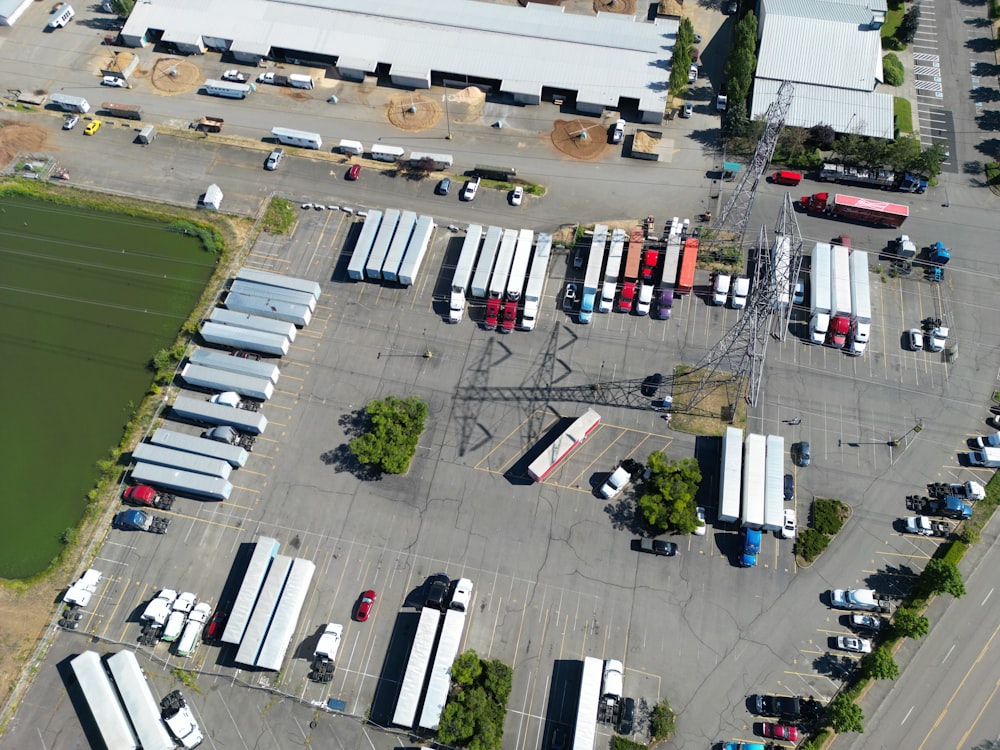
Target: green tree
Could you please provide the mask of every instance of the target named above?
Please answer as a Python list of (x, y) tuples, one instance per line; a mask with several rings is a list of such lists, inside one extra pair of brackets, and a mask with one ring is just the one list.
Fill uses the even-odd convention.
[(811, 142), (818, 148), (824, 150), (832, 150), (837, 135), (835, 130), (831, 126), (824, 123), (820, 123), (809, 128), (809, 134)]
[(827, 718), (830, 725), (837, 733), (855, 732), (863, 733), (863, 723), (864, 717), (862, 709), (845, 693), (839, 693), (827, 707)]
[(923, 594), (927, 596), (937, 594), (948, 593), (957, 598), (961, 598), (966, 592), (962, 576), (955, 563), (938, 558), (932, 558), (919, 577), (919, 585)]
[(863, 658), (861, 665), (863, 674), (866, 678), (878, 680), (894, 680), (899, 676), (900, 670), (887, 646), (883, 644), (877, 647), (874, 651)]
[(901, 136), (893, 142), (889, 150), (888, 162), (895, 171), (910, 171), (919, 167), (921, 158), (921, 145), (918, 139), (912, 136)]
[(512, 670), (510, 666), (498, 660), (496, 659), (485, 662), (482, 676), (484, 686), (488, 693), (495, 696), (504, 695), (509, 695), (512, 688)]
[(655, 739), (662, 740), (666, 740), (672, 735), (676, 728), (676, 724), (675, 715), (670, 706), (668, 701), (665, 697), (655, 706), (650, 718), (652, 734)]
[(483, 670), (483, 663), (475, 650), (470, 649), (456, 657), (451, 668), (451, 677), (456, 684), (463, 686), (470, 686), (478, 679)]
[(372, 465), (389, 474), (404, 474), (408, 469), (423, 430), (428, 411), (426, 404), (413, 396), (403, 399), (394, 396), (390, 396), (382, 400), (369, 402), (365, 410), (368, 423), (365, 433), (350, 442), (350, 451), (362, 463)]
[(907, 608), (900, 608), (895, 613), (892, 624), (892, 632), (896, 637), (917, 639), (926, 635), (929, 630), (929, 621), (927, 617), (917, 614), (914, 610)]
[(671, 94), (678, 95), (683, 92), (688, 84), (688, 75), (690, 66), (692, 61), (690, 45), (675, 44), (671, 60), (671, 68), (669, 80), (669, 89)]
[(643, 495), (638, 499), (638, 507), (647, 524), (654, 530), (661, 531), (671, 529), (681, 533), (692, 533), (698, 526), (695, 498), (701, 479), (700, 467), (695, 459), (689, 458), (673, 461), (660, 451), (654, 451), (649, 457), (647, 465), (650, 475), (645, 483)]
[(842, 160), (846, 163), (851, 163), (855, 162), (861, 149), (861, 145), (862, 137), (854, 133), (843, 133), (836, 138), (833, 148), (835, 154), (839, 155)]
[(746, 104), (756, 65), (757, 19), (753, 13), (749, 13), (736, 24), (733, 44), (725, 70), (725, 75), (729, 100), (728, 108), (732, 108), (734, 104), (741, 103)]
[(903, 64), (894, 53), (888, 53), (883, 58), (883, 70), (886, 84), (894, 86), (899, 86), (903, 84), (904, 80), (904, 71)]
[(861, 164), (869, 168), (883, 168), (889, 156), (890, 142), (884, 139), (868, 137), (861, 140), (859, 156)]
[(915, 3), (912, 7), (903, 17), (896, 31), (896, 38), (904, 44), (908, 44), (912, 43), (919, 28), (920, 18), (921, 12), (919, 3)]
[(810, 562), (818, 557), (827, 547), (830, 541), (829, 536), (813, 528), (808, 528), (800, 531), (794, 545), (794, 552), (808, 562)]
[(925, 177), (930, 179), (935, 178), (941, 173), (941, 166), (946, 157), (947, 151), (946, 146), (942, 143), (936, 143), (923, 151), (919, 159), (913, 166), (912, 169)]
[(750, 135), (753, 123), (748, 119), (745, 99), (735, 99), (730, 97), (726, 111), (724, 112), (722, 124), (723, 133), (730, 138), (739, 138)]
[(135, 0), (112, 0), (111, 5), (113, 9), (118, 15), (127, 17), (132, 11), (135, 4)]

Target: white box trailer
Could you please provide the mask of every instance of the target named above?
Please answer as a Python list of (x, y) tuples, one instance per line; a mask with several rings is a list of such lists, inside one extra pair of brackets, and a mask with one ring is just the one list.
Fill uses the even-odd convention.
[(279, 671), (292, 638), (315, 571), (315, 564), (305, 559), (297, 558), (293, 560), (288, 577), (282, 590), (281, 596), (255, 663), (255, 667), (275, 671)]
[(831, 292), (831, 285), (832, 249), (829, 243), (815, 243), (811, 261), (811, 276), (810, 281), (811, 303), (810, 339), (812, 343), (820, 344), (824, 343), (829, 326), (830, 314), (832, 309)]
[(271, 380), (195, 364), (188, 362), (180, 372), (180, 377), (189, 385), (222, 392), (233, 391), (250, 398), (265, 401), (271, 398), (274, 392), (274, 385)]
[(83, 114), (89, 112), (91, 108), (88, 101), (84, 98), (60, 93), (52, 93), (49, 98), (49, 102), (60, 110), (74, 113)]
[(778, 531), (782, 528), (784, 519), (784, 465), (785, 443), (784, 437), (777, 435), (767, 435), (766, 441), (764, 530)]
[(722, 522), (733, 523), (740, 519), (740, 503), (742, 487), (743, 430), (735, 427), (727, 427), (722, 439), (719, 507), (718, 520)]
[(409, 161), (412, 166), (428, 165), (435, 170), (441, 170), (451, 168), (453, 164), (453, 159), (452, 155), (420, 152), (411, 152), (409, 156)]
[(378, 144), (373, 144), (370, 153), (371, 159), (386, 162), (393, 163), (401, 159), (405, 153), (405, 149), (393, 146)]
[(436, 639), (441, 616), (441, 612), (431, 607), (424, 607), (421, 611), (419, 622), (410, 651), (404, 676), (392, 721), (394, 725), (407, 728), (412, 728), (416, 719), (416, 713), (423, 690), (425, 678)]
[(851, 304), (850, 249), (842, 245), (834, 245), (833, 250), (833, 259), (831, 279), (832, 286), (831, 295), (834, 306), (830, 313), (835, 316), (850, 316), (852, 311)]
[(254, 667), (265, 638), (293, 563), (293, 558), (279, 554), (274, 557), (269, 568), (245, 631), (234, 659), (238, 664)]
[(190, 354), (189, 361), (195, 364), (231, 371), (261, 378), (267, 378), (276, 385), (280, 376), (280, 370), (276, 365), (266, 362), (237, 356), (216, 350), (198, 347)]
[(398, 273), (412, 235), (417, 219), (416, 213), (412, 211), (402, 211), (397, 226), (383, 263), (381, 275), (384, 280), (391, 282), (397, 281)]
[(460, 648), (466, 621), (466, 613), (449, 609), (445, 614), (444, 621), (430, 673), (428, 684), (418, 724), (422, 729), (437, 730), (443, 709), (448, 697), (451, 684), (451, 669)]
[(244, 329), (252, 330), (285, 337), (290, 343), (295, 341), (297, 329), (293, 322), (286, 321), (226, 308), (214, 308), (207, 319), (211, 322)]
[(365, 270), (367, 279), (380, 279), (382, 266), (400, 217), (400, 211), (396, 209), (387, 209), (384, 214), (370, 253)]
[(617, 228), (612, 231), (610, 248), (598, 310), (603, 313), (610, 312), (613, 308), (621, 266), (621, 262), (625, 243), (628, 237), (627, 233), (622, 229)]
[(483, 244), (482, 251), (476, 267), (472, 282), (472, 293), (474, 297), (482, 298), (486, 296), (503, 230), (496, 226), (491, 226), (487, 229)]
[(148, 682), (132, 650), (122, 650), (110, 656), (107, 661), (107, 665), (116, 685), (124, 707), (135, 730), (139, 742), (143, 750), (174, 750), (175, 745), (162, 720), (158, 703), (152, 693)]
[(593, 750), (594, 746), (597, 724), (597, 718), (603, 674), (603, 662), (599, 659), (592, 657), (584, 657), (572, 747), (573, 750)]
[(153, 444), (141, 442), (135, 446), (132, 452), (133, 461), (149, 463), (213, 477), (228, 479), (232, 471), (232, 466), (224, 460), (219, 459)]
[(155, 445), (176, 450), (208, 457), (224, 461), (234, 468), (241, 468), (245, 466), (249, 458), (249, 453), (242, 447), (204, 438), (194, 435), (172, 431), (165, 428), (157, 428), (150, 437), (151, 443)]
[(529, 229), (521, 229), (518, 233), (516, 249), (506, 290), (506, 296), (509, 301), (519, 301), (525, 287), (534, 237), (534, 232)]
[(238, 349), (244, 349), (276, 356), (282, 356), (288, 353), (289, 345), (289, 340), (287, 336), (225, 324), (209, 321), (202, 323), (200, 331), (202, 338), (208, 343)]
[(148, 484), (158, 488), (171, 489), (180, 493), (218, 500), (228, 500), (234, 487), (226, 479), (139, 461), (132, 469), (132, 478), (134, 482)]
[(274, 538), (262, 536), (257, 538), (239, 590), (233, 604), (221, 639), (224, 643), (239, 644), (243, 638), (245, 631), (266, 576), (268, 570), (280, 547), (279, 542)]
[(70, 665), (81, 692), (89, 708), (96, 727), (105, 747), (117, 750), (138, 750), (138, 742), (100, 657), (96, 652), (88, 650), (71, 659)]
[(870, 285), (868, 262), (868, 252), (855, 250), (850, 254), (851, 277), (852, 319), (851, 353), (855, 355), (862, 355), (870, 338), (871, 324), (871, 308)]
[(489, 297), (494, 298), (501, 298), (505, 291), (516, 249), (518, 232), (512, 229), (504, 229), (493, 275), (489, 287)]
[(749, 434), (744, 444), (743, 469), (743, 497), (741, 521), (743, 527), (755, 529), (763, 529), (765, 520), (766, 445), (766, 436), (755, 434)]
[(272, 135), (280, 144), (310, 149), (318, 149), (322, 148), (322, 139), (320, 134), (292, 129), (277, 127), (273, 127), (271, 133)]
[(277, 287), (244, 280), (236, 279), (230, 285), (229, 291), (269, 299), (276, 299), (307, 306), (311, 312), (315, 311), (317, 298), (310, 293)]
[(244, 267), (234, 276), (238, 280), (247, 281), (310, 294), (318, 301), (321, 294), (321, 287), (317, 282), (282, 274)]
[(203, 85), (203, 89), (207, 95), (216, 96), (224, 98), (239, 99), (244, 99), (255, 90), (254, 84), (231, 82), (212, 79), (206, 79)]
[(347, 269), (349, 278), (362, 281), (365, 277), (365, 269), (374, 241), (382, 220), (382, 212), (377, 210), (369, 210), (363, 224), (357, 240)]
[(201, 424), (228, 425), (245, 432), (257, 435), (264, 433), (268, 423), (266, 417), (261, 413), (210, 402), (202, 398), (194, 398), (179, 395), (175, 400), (172, 409), (176, 415)]
[(307, 306), (274, 299), (268, 299), (229, 292), (224, 301), (224, 306), (231, 310), (289, 322), (301, 327), (307, 326), (311, 320), (312, 313)]
[(364, 153), (363, 145), (360, 141), (341, 139), (337, 148), (338, 151), (343, 154), (359, 156)]
[(463, 318), (466, 302), (466, 295), (471, 279), (483, 232), (482, 225), (469, 225), (466, 230), (466, 234), (452, 280), (450, 297), (449, 314), (449, 323), (459, 323)]
[(408, 287), (414, 283), (427, 251), (436, 225), (431, 216), (421, 215), (418, 219), (409, 242), (397, 276), (397, 282)]
[(668, 237), (661, 280), (661, 289), (672, 289), (676, 286), (682, 242), (680, 235), (672, 234)]
[(522, 318), (522, 329), (528, 331), (533, 330), (537, 321), (539, 307), (548, 277), (548, 269), (551, 256), (552, 235), (547, 233), (538, 233), (536, 241), (536, 245), (524, 297), (524, 306)]

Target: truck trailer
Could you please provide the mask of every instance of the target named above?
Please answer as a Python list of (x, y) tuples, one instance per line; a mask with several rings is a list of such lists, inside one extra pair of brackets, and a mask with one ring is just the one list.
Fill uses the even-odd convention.
[[(294, 342), (297, 334), (297, 329), (294, 323), (238, 310), (218, 307), (213, 309), (209, 315), (208, 320), (214, 323), (286, 337), (289, 342)], [(242, 295), (238, 297), (234, 297), (234, 301), (244, 299)], [(252, 296), (250, 299), (261, 299)]]
[(266, 378), (276, 385), (280, 376), (280, 370), (276, 365), (246, 357), (236, 356), (232, 354), (216, 350), (198, 347), (191, 354), (189, 359), (191, 363), (239, 373), (260, 378)]
[(684, 238), (679, 274), (675, 290), (677, 294), (688, 294), (693, 290), (695, 273), (697, 262), (697, 256), (699, 248), (699, 239), (692, 237)]
[(90, 112), (90, 107), (89, 103), (85, 98), (59, 93), (52, 93), (49, 98), (49, 102), (57, 108), (63, 111), (80, 114), (84, 114)]
[(276, 299), (270, 299), (232, 292), (226, 295), (224, 302), (225, 307), (235, 311), (291, 323), (299, 327), (305, 327), (311, 322), (312, 312), (307, 305), (299, 304)]
[(104, 746), (118, 750), (137, 750), (139, 746), (135, 735), (116, 692), (98, 654), (94, 651), (88, 650), (71, 659), (69, 663), (78, 687), (84, 698)]
[(469, 225), (466, 230), (466, 234), (452, 280), (449, 307), (449, 323), (458, 323), (463, 319), (466, 305), (466, 297), (483, 233), (482, 225)]
[(222, 478), (139, 461), (132, 469), (132, 477), (133, 481), (173, 490), (183, 494), (193, 495), (216, 500), (228, 500), (231, 495), (233, 487), (231, 483)]
[(502, 299), (507, 287), (507, 282), (516, 249), (518, 230), (504, 229), (497, 256), (497, 260), (489, 286), (489, 294), (484, 324), (485, 330), (496, 330), (502, 305)]
[(137, 105), (129, 105), (104, 102), (100, 108), (110, 116), (137, 121), (143, 119), (143, 111), (141, 107)]
[(525, 286), (534, 235), (533, 231), (529, 229), (521, 229), (518, 233), (518, 238), (510, 275), (507, 282), (503, 313), (500, 329), (503, 334), (512, 332), (516, 324), (518, 306)]
[(522, 328), (526, 331), (533, 330), (537, 321), (538, 311), (548, 277), (548, 269), (551, 253), (552, 235), (547, 233), (538, 233), (536, 240), (536, 245), (525, 293), (522, 320)]
[(151, 443), (158, 446), (224, 461), (234, 468), (241, 468), (245, 466), (249, 456), (248, 451), (238, 445), (228, 444), (222, 442), (184, 433), (175, 432), (162, 427), (156, 429), (150, 437)]
[(322, 139), (320, 134), (311, 132), (279, 127), (273, 127), (270, 134), (280, 143), (285, 145), (317, 150), (322, 148)]
[(180, 376), (188, 385), (210, 390), (227, 391), (233, 391), (253, 399), (265, 401), (271, 398), (274, 392), (274, 383), (268, 378), (256, 377), (244, 374), (196, 364), (188, 362), (180, 372)]
[(466, 612), (449, 609), (445, 614), (440, 636), (431, 668), (427, 688), (418, 722), (420, 728), (434, 731), (438, 729), (442, 712), (448, 697), (451, 685), (451, 669), (460, 648), (466, 621)]
[(593, 750), (595, 740), (603, 674), (603, 664), (601, 660), (593, 657), (585, 657), (583, 661), (580, 686), (572, 746), (572, 750)]
[(910, 172), (894, 173), (889, 170), (879, 168), (873, 169), (862, 169), (836, 164), (824, 163), (819, 174), (820, 180), (836, 182), (842, 184), (852, 184), (878, 188), (880, 189), (922, 194), (926, 191), (927, 182)]
[(826, 243), (816, 243), (811, 260), (811, 274), (810, 285), (811, 297), (810, 342), (814, 344), (822, 344), (826, 339), (829, 327), (831, 308), (831, 294), (832, 246)]
[(436, 225), (431, 216), (420, 215), (413, 230), (395, 281), (404, 286), (409, 286), (414, 283), (427, 252)]
[(603, 313), (610, 312), (613, 308), (614, 300), (618, 283), (625, 243), (627, 236), (623, 229), (615, 228), (612, 232), (610, 248), (598, 310)]
[(839, 194), (831, 195), (826, 192), (801, 197), (798, 207), (807, 212), (863, 222), (885, 227), (899, 227), (909, 215), (909, 207), (898, 204)]
[(132, 459), (138, 462), (142, 462), (180, 469), (186, 471), (224, 479), (228, 479), (232, 471), (232, 466), (224, 460), (203, 455), (187, 452), (149, 443), (139, 442), (132, 451)]
[(124, 706), (134, 728), (141, 747), (145, 750), (173, 750), (175, 746), (161, 718), (158, 704), (151, 691), (149, 683), (141, 668), (134, 652), (126, 648), (110, 656), (107, 661), (108, 669), (116, 684)]
[(254, 84), (230, 82), (212, 79), (206, 79), (203, 85), (203, 90), (207, 95), (233, 99), (244, 99), (255, 90)]
[(870, 337), (871, 325), (871, 312), (870, 283), (868, 263), (868, 253), (864, 251), (854, 250), (850, 255), (851, 302), (852, 306), (851, 323), (848, 339), (849, 343), (848, 352), (855, 357), (863, 355)]
[(354, 248), (348, 267), (348, 277), (355, 280), (363, 280), (365, 276), (365, 269), (374, 241), (382, 220), (382, 212), (374, 209), (368, 211)]
[(269, 299), (276, 299), (306, 306), (314, 313), (317, 300), (311, 293), (272, 286), (246, 280), (234, 279), (231, 283), (229, 288), (231, 292)]
[(365, 274), (368, 279), (381, 279), (381, 270), (390, 245), (400, 218), (401, 212), (397, 209), (386, 209), (372, 246), (365, 269)]
[(744, 444), (743, 469), (743, 496), (741, 520), (742, 527), (758, 530), (763, 528), (765, 524), (766, 440), (765, 436), (756, 434), (749, 434)]
[(594, 226), (590, 252), (587, 264), (580, 305), (579, 322), (585, 324), (589, 324), (591, 320), (601, 279), (601, 273), (604, 263), (608, 233), (608, 226), (601, 224)]
[(414, 228), (417, 222), (417, 215), (414, 211), (403, 210), (401, 214), (384, 260), (381, 271), (381, 278), (389, 282), (396, 282), (402, 261), (412, 237)]
[(236, 409), (222, 404), (212, 403), (207, 400), (178, 395), (171, 407), (176, 415), (200, 424), (227, 425), (255, 435), (263, 434), (267, 426), (267, 419), (262, 413), (240, 409)]
[(200, 330), (201, 337), (208, 343), (240, 350), (249, 350), (279, 357), (287, 354), (290, 342), (288, 336), (219, 323), (208, 320), (203, 323)]
[(432, 607), (426, 606), (422, 608), (416, 633), (410, 651), (399, 695), (391, 723), (408, 729), (414, 726), (427, 671), (436, 640), (442, 612)]
[(777, 435), (766, 435), (766, 444), (765, 489), (764, 518), (763, 529), (769, 531), (778, 531), (782, 529), (784, 520), (784, 495), (783, 491), (785, 448), (785, 440), (783, 436)]
[(619, 299), (619, 312), (630, 313), (634, 307), (642, 257), (643, 234), (641, 229), (634, 229), (630, 232), (625, 259), (625, 268), (623, 273), (622, 288)]
[(259, 284), (290, 290), (304, 292), (313, 296), (317, 301), (321, 295), (321, 288), (319, 283), (312, 281), (279, 273), (244, 267), (237, 272), (235, 278), (241, 281), (248, 281)]
[(243, 638), (255, 604), (258, 598), (268, 570), (280, 547), (279, 541), (271, 537), (259, 536), (256, 540), (245, 572), (225, 626), (221, 641), (233, 645), (239, 644)]
[(742, 489), (743, 459), (743, 429), (734, 427), (728, 427), (722, 438), (720, 477), (720, 491), (718, 521), (732, 524), (740, 519), (740, 502)]
[(474, 297), (482, 298), (486, 297), (503, 230), (496, 226), (490, 226), (487, 230), (484, 238), (482, 250), (473, 276), (471, 292)]

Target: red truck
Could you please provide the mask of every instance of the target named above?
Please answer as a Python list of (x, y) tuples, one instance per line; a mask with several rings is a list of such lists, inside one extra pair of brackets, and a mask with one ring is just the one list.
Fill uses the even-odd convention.
[(645, 250), (643, 254), (642, 271), (642, 279), (645, 281), (651, 281), (657, 265), (659, 253), (656, 249)]
[(680, 265), (677, 283), (675, 289), (675, 294), (689, 294), (693, 289), (699, 242), (698, 238), (688, 238), (684, 240)]
[(639, 278), (640, 269), (643, 259), (643, 230), (640, 228), (631, 230), (626, 255), (622, 290), (619, 300), (619, 311), (628, 313), (632, 310), (636, 294), (636, 284)]
[(163, 510), (169, 510), (172, 506), (175, 499), (173, 495), (162, 493), (150, 486), (146, 485), (134, 485), (126, 488), (123, 494), (123, 501), (127, 504), (135, 506), (153, 508)]
[(865, 222), (886, 227), (899, 227), (909, 215), (909, 207), (883, 201), (838, 194), (832, 196), (826, 192), (801, 197), (799, 204), (801, 210), (811, 213), (827, 214), (831, 216)]
[(501, 307), (501, 298), (497, 297), (491, 297), (487, 302), (486, 313), (484, 323), (485, 329), (492, 331), (496, 330)]
[(502, 317), (500, 324), (500, 333), (509, 333), (513, 331), (516, 324), (518, 300), (508, 300), (504, 302)]

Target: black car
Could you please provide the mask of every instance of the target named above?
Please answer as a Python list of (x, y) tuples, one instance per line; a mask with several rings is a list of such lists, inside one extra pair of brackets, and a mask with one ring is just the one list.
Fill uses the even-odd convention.
[(427, 587), (426, 606), (442, 610), (447, 606), (448, 593), (451, 581), (447, 575), (443, 573), (439, 573), (430, 577), (427, 582)]
[(662, 373), (656, 373), (646, 377), (643, 382), (640, 389), (641, 394), (646, 397), (651, 397), (655, 396), (664, 379)]
[(801, 698), (793, 696), (780, 696), (757, 694), (752, 697), (753, 711), (756, 715), (771, 717), (784, 717), (792, 719), (800, 717), (802, 712)]
[(639, 551), (650, 553), (660, 556), (675, 556), (678, 551), (678, 546), (673, 542), (647, 538), (638, 539), (638, 547)]
[(566, 746), (567, 733), (565, 728), (561, 726), (555, 726), (552, 731), (549, 744), (549, 750), (565, 750)]
[(618, 727), (618, 734), (626, 736), (633, 734), (634, 715), (635, 705), (634, 699), (630, 698), (625, 698), (623, 708)]
[(795, 488), (795, 484), (793, 474), (784, 474), (784, 500), (789, 501), (794, 500)]

